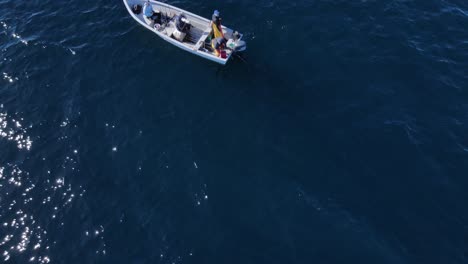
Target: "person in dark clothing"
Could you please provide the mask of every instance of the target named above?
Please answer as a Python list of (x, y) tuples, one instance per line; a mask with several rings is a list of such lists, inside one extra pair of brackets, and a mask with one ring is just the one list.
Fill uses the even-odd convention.
[(158, 10), (157, 10), (153, 12), (153, 16), (151, 17), (154, 22), (157, 23), (161, 24), (162, 20), (162, 15), (160, 11)]
[(161, 12), (158, 10), (154, 10), (152, 6), (149, 1), (144, 4), (143, 11), (144, 18), (147, 24), (150, 24), (151, 26), (155, 23), (161, 23)]
[(225, 46), (227, 41), (226, 40), (224, 37), (217, 37), (219, 38), (214, 38), (211, 43), (212, 45), (212, 47), (215, 51), (216, 56), (220, 57), (221, 51)]
[(218, 10), (215, 10), (212, 16), (212, 22), (219, 26), (221, 24), (221, 20), (220, 13)]
[(220, 13), (218, 10), (215, 10), (212, 16), (212, 20), (210, 24), (211, 24), (212, 29), (214, 37), (214, 38), (223, 37), (224, 37), (224, 34), (222, 30), (221, 20)]

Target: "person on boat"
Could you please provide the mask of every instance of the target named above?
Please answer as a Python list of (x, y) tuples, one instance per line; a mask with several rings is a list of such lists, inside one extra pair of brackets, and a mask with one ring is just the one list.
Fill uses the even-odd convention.
[(148, 0), (147, 2), (145, 2), (143, 9), (143, 15), (146, 23), (152, 25), (155, 23), (160, 23), (161, 21), (161, 14), (159, 10), (154, 11), (152, 6)]
[(149, 1), (146, 1), (143, 8), (143, 17), (146, 23), (152, 25), (154, 24), (154, 22), (152, 18), (154, 11), (153, 13), (153, 9)]
[(154, 11), (153, 12), (152, 20), (156, 23), (161, 24), (162, 20), (162, 15), (160, 11), (158, 10)]
[(218, 10), (215, 10), (212, 16), (211, 26), (213, 31), (214, 38), (224, 37), (224, 34), (222, 30), (221, 20), (220, 13)]
[(223, 37), (220, 37), (212, 39), (211, 43), (212, 47), (215, 51), (215, 55), (218, 57), (220, 57), (221, 53), (221, 50), (225, 47), (227, 40)]

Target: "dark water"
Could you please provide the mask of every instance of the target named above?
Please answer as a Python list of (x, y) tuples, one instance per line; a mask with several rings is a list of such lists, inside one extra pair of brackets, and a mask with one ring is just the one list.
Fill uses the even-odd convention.
[(468, 263), (468, 2), (464, 0), (423, 0), (351, 1), (347, 0), (265, 1), (168, 1), (173, 4), (209, 18), (213, 8), (222, 11), (225, 24), (245, 33), (249, 48), (243, 60), (237, 59), (222, 67), (189, 54), (166, 43), (134, 22), (120, 1), (22, 1), (0, 0), (0, 258), (9, 263), (226, 263)]

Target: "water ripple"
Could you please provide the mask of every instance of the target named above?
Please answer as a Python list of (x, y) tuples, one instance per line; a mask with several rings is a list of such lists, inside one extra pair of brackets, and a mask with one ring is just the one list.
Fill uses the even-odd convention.
[[(66, 182), (69, 175), (63, 171), (74, 171), (77, 164), (76, 158), (78, 151), (74, 149), (71, 155), (67, 155), (64, 159), (60, 170), (55, 171), (51, 169), (42, 172), (36, 169), (31, 173), (22, 162), (8, 162), (0, 163), (0, 202), (0, 233), (4, 237), (0, 237), (0, 251), (4, 261), (16, 260), (27, 260), (33, 263), (48, 263), (54, 258), (50, 256), (52, 246), (54, 248), (56, 241), (49, 235), (65, 228), (67, 224), (66, 217), (77, 199), (83, 197), (85, 190), (81, 186), (77, 188)], [(16, 150), (27, 155), (32, 151), (34, 144), (28, 132), (33, 126), (25, 126), (23, 118), (14, 118), (3, 110), (0, 114), (0, 142), (4, 140), (15, 143)], [(94, 235), (99, 237), (103, 241), (104, 226), (93, 231)], [(48, 161), (44, 158), (35, 162), (44, 164)], [(105, 254), (105, 242), (99, 252)], [(82, 227), (93, 229), (93, 226), (86, 225)], [(74, 225), (73, 229), (80, 228)], [(4, 109), (1, 104), (0, 110)]]

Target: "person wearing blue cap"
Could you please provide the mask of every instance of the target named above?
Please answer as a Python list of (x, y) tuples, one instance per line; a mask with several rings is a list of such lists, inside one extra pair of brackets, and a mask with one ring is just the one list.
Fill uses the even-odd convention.
[(221, 20), (220, 13), (218, 10), (215, 10), (212, 16), (211, 26), (213, 30), (214, 38), (224, 37), (224, 34), (222, 30)]
[(152, 18), (153, 14), (153, 10), (152, 6), (148, 0), (147, 2), (145, 2), (143, 9), (143, 17), (146, 23), (150, 25), (151, 26), (153, 26), (154, 22)]
[(154, 11), (154, 10), (150, 2), (148, 1), (144, 3), (143, 12), (145, 22), (151, 26), (155, 25), (153, 24), (156, 23), (160, 23), (161, 18), (161, 14), (159, 10)]

